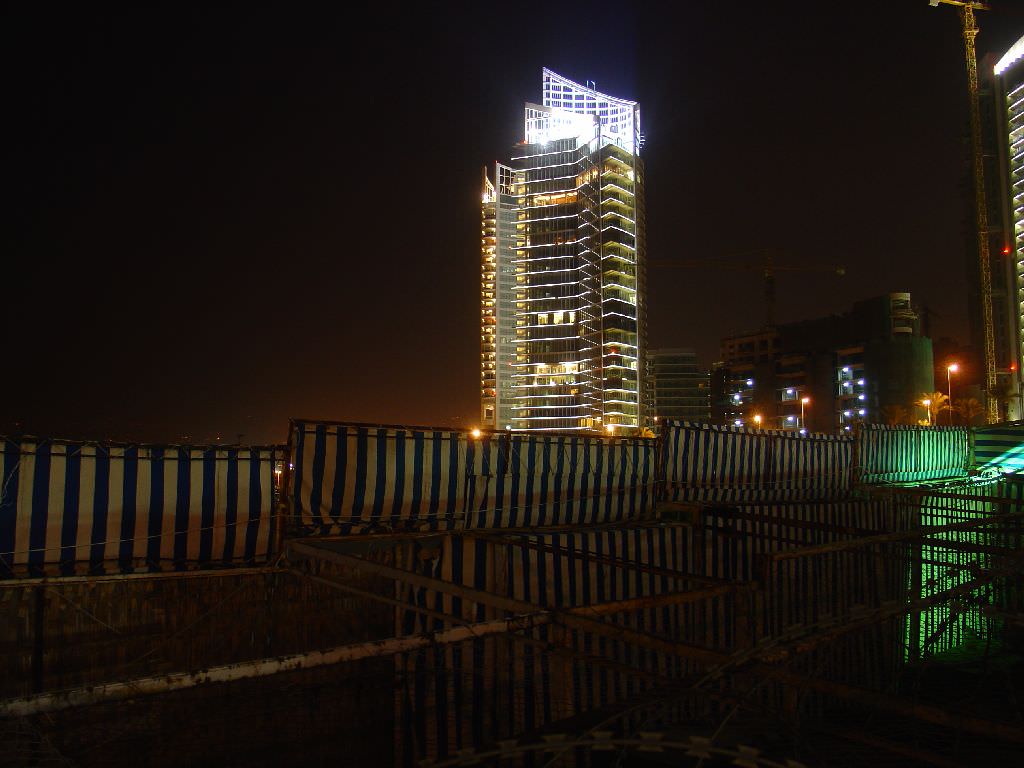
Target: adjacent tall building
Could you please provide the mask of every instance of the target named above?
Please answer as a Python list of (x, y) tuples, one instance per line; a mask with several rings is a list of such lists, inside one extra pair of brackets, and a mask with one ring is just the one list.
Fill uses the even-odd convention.
[(698, 365), (696, 353), (693, 349), (656, 349), (648, 351), (646, 359), (649, 385), (653, 394), (652, 402), (655, 418), (699, 422), (709, 422), (711, 415), (710, 384), (709, 372)]
[(482, 196), (481, 421), (487, 428), (538, 431), (635, 431), (645, 426), (649, 417), (643, 376), (646, 332), (645, 256), (642, 145), (639, 106), (634, 101), (613, 97), (544, 69), (542, 104), (525, 104), (525, 137), (503, 161), (484, 171)]
[[(1024, 419), (1024, 405), (1020, 393), (1022, 367), (1024, 363), (1024, 38), (1020, 38), (991, 68), (983, 67), (982, 85), (991, 92), (992, 100), (984, 102), (982, 115), (986, 141), (991, 141), (996, 146), (986, 148), (986, 187), (989, 201), (990, 247), (994, 288), (1001, 284), (1007, 286), (1002, 294), (993, 291), (993, 311), (996, 327), (996, 343), (999, 413), (1000, 419)], [(988, 114), (989, 103), (992, 108), (991, 118)]]

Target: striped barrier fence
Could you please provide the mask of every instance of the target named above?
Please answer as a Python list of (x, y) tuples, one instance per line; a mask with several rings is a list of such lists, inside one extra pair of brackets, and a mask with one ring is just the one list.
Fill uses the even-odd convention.
[(796, 499), (825, 499), (844, 495), (850, 488), (850, 471), (853, 442), (849, 436), (812, 433), (804, 435), (791, 431), (750, 429), (670, 420), (662, 426), (664, 444), (661, 471), (665, 481), (666, 499), (673, 501), (733, 502)]
[(117, 573), (258, 564), (266, 561), (271, 552), (275, 462), (285, 457), (281, 447), (226, 447), (123, 445), (30, 438), (0, 438), (0, 575), (8, 577)]
[(856, 439), (856, 480), (868, 484), (920, 482), (966, 476), (970, 461), (968, 428), (956, 427), (889, 426), (866, 424), (860, 426)]
[(396, 427), (293, 420), (290, 431), (292, 521), (295, 532), (305, 535), (329, 535), (398, 530), (458, 530), (485, 527), (522, 527), (618, 522), (653, 514), (656, 446), (652, 439), (506, 433), (482, 433), (478, 438), (468, 433), (418, 427)]
[(973, 428), (971, 432), (972, 462), (973, 467), (980, 470), (992, 468), (1005, 473), (1024, 471), (1024, 421)]

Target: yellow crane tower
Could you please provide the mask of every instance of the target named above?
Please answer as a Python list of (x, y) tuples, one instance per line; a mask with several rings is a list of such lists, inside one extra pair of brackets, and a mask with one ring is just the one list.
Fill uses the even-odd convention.
[(841, 275), (845, 275), (845, 267), (830, 264), (818, 265), (797, 265), (775, 264), (773, 251), (768, 250), (751, 253), (764, 253), (764, 260), (755, 262), (705, 259), (663, 260), (649, 260), (648, 265), (652, 267), (709, 267), (730, 270), (753, 270), (761, 272), (764, 279), (764, 284), (766, 311), (766, 327), (773, 327), (775, 322), (775, 273), (781, 271), (823, 271)]
[(934, 7), (943, 4), (958, 7), (962, 23), (968, 79), (975, 196), (975, 203), (984, 344), (984, 356), (987, 423), (998, 422), (998, 401), (994, 395), (996, 388), (995, 350), (992, 305), (991, 272), (988, 238), (988, 227), (984, 175), (975, 38), (978, 32), (974, 14), (974, 10), (990, 10), (989, 6), (981, 2), (963, 2), (959, 0), (929, 0), (929, 4)]

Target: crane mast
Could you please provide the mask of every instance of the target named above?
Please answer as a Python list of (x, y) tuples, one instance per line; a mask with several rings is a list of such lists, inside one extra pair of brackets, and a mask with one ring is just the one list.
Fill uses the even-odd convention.
[(986, 410), (988, 423), (995, 423), (998, 419), (998, 403), (995, 397), (996, 385), (995, 357), (990, 258), (989, 253), (987, 212), (984, 182), (983, 155), (979, 101), (978, 79), (975, 40), (978, 30), (974, 17), (974, 9), (972, 3), (966, 3), (960, 8), (965, 43), (970, 95), (970, 115), (972, 139), (976, 218), (981, 289), (981, 303), (984, 337), (984, 354), (986, 385)]
[(974, 13), (975, 9), (987, 10), (988, 6), (980, 2), (963, 2), (956, 0), (931, 0), (931, 5), (936, 6), (941, 3), (958, 7), (962, 23), (968, 78), (973, 169), (975, 193), (975, 216), (976, 220), (983, 335), (986, 398), (986, 419), (989, 424), (999, 420), (998, 403), (995, 394), (997, 386), (996, 375), (994, 329), (992, 305), (991, 270), (988, 236), (988, 224), (983, 161), (983, 147), (980, 114), (977, 63), (975, 41), (978, 31)]

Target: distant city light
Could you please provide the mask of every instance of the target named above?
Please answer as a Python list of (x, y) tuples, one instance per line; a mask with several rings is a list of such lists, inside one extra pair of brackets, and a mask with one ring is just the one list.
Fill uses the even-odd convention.
[(864, 386), (865, 384), (865, 380), (863, 379), (861, 379), (857, 382), (859, 386)]
[(846, 417), (850, 417), (851, 415), (851, 411), (847, 410), (848, 411), (844, 411), (843, 414)]
[(791, 388), (790, 388), (786, 390), (787, 395), (788, 394), (793, 394), (794, 392), (795, 391)]
[(850, 369), (848, 366), (842, 368), (842, 372), (847, 373), (851, 372), (850, 371)]
[(807, 430), (805, 428), (801, 428), (799, 431), (800, 436), (801, 435), (805, 435), (807, 434)]
[(738, 426), (742, 426), (742, 421), (738, 419), (734, 421), (734, 425), (738, 427)]
[(862, 401), (866, 400), (866, 395), (864, 394), (860, 394), (859, 396), (858, 394), (858, 399)]
[(864, 416), (866, 414), (866, 410), (864, 409), (860, 409), (858, 412), (860, 416)]
[(733, 395), (733, 399), (738, 402), (739, 401), (741, 400), (741, 395), (738, 393), (737, 393)]
[(476, 439), (480, 438), (481, 434), (481, 430), (477, 428), (474, 428), (471, 432), (472, 438)]
[(794, 422), (795, 420), (795, 416), (788, 416), (787, 419), (788, 422)]
[(752, 387), (754, 384), (754, 380), (752, 379), (747, 379), (746, 384), (748, 387)]
[(614, 425), (610, 424), (609, 424), (607, 425), (606, 426), (606, 431), (610, 434), (614, 433), (614, 429), (615, 429)]
[(849, 431), (851, 430), (851, 426), (850, 425), (847, 425), (843, 428), (847, 431)]

